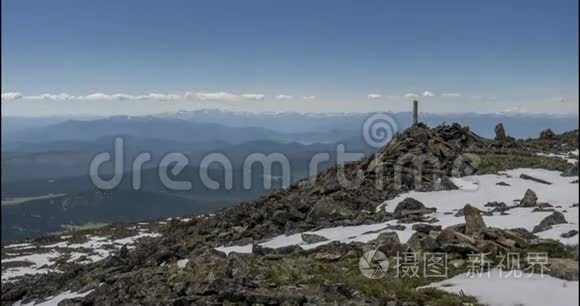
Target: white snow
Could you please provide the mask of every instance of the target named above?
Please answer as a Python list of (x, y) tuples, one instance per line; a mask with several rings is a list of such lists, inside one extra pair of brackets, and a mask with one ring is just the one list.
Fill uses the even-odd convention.
[[(18, 277), (29, 274), (38, 274), (59, 271), (52, 267), (51, 259), (55, 259), (65, 254), (70, 254), (69, 262), (78, 261), (83, 255), (87, 258), (79, 263), (87, 263), (99, 261), (107, 257), (117, 248), (127, 244), (128, 248), (134, 248), (135, 243), (142, 238), (157, 237), (161, 234), (154, 232), (148, 232), (144, 230), (140, 230), (140, 232), (136, 235), (120, 239), (111, 239), (101, 236), (94, 236), (88, 237), (87, 241), (82, 243), (71, 243), (68, 241), (62, 241), (54, 244), (37, 246), (26, 243), (7, 246), (11, 250), (16, 251), (40, 247), (45, 252), (22, 255), (22, 252), (14, 257), (2, 260), (3, 263), (6, 262), (27, 261), (33, 264), (28, 266), (8, 268), (2, 272), (2, 281), (12, 281)], [(110, 247), (115, 245), (115, 248)], [(54, 251), (56, 248), (58, 252)]]
[(13, 244), (5, 246), (4, 248), (15, 248), (19, 249), (32, 246), (30, 243), (22, 243), (18, 244)]
[[(566, 160), (567, 162), (571, 164), (575, 164), (578, 160), (579, 152), (579, 150), (574, 150), (576, 151), (572, 151), (565, 153), (560, 154), (548, 153), (537, 153), (536, 155), (540, 156), (549, 157), (554, 157)], [(576, 158), (570, 158), (570, 156), (576, 156)]]
[(506, 270), (502, 272), (497, 269), (492, 269), (489, 275), (486, 273), (479, 275), (465, 273), (446, 280), (428, 285), (420, 288), (432, 287), (457, 294), (461, 291), (468, 295), (476, 297), (480, 303), (487, 304), (491, 306), (512, 306), (516, 305), (535, 306), (557, 305), (561, 306), (578, 305), (579, 294), (578, 285), (578, 281), (567, 281), (558, 279), (547, 275), (533, 274), (528, 274), (522, 271), (520, 277), (515, 273), (508, 274)]
[[(452, 178), (460, 190), (425, 192), (412, 191), (401, 195), (380, 205), (378, 209), (384, 209), (388, 212), (393, 212), (398, 203), (408, 197), (414, 198), (429, 207), (437, 207), (437, 212), (427, 216), (439, 219), (435, 224), (445, 227), (466, 222), (463, 217), (454, 217), (456, 211), (463, 208), (468, 203), (484, 211), (488, 211), (494, 208), (483, 206), (491, 201), (504, 202), (509, 206), (516, 205), (518, 200), (522, 198), (528, 188), (534, 190), (538, 197), (538, 201), (552, 204), (554, 209), (563, 213), (569, 223), (555, 226), (550, 230), (538, 233), (539, 237), (559, 240), (563, 243), (571, 245), (578, 244), (578, 235), (571, 238), (561, 238), (561, 234), (572, 229), (578, 228), (578, 207), (570, 207), (579, 201), (578, 185), (569, 183), (579, 177), (560, 177), (560, 172), (541, 169), (515, 169), (496, 175), (469, 176), (461, 178)], [(411, 224), (404, 224), (406, 230), (398, 231), (386, 228), (390, 225), (397, 225), (397, 220), (368, 225), (348, 226), (342, 226), (306, 232), (322, 236), (330, 240), (312, 244), (306, 244), (301, 238), (301, 234), (275, 236), (259, 245), (270, 248), (279, 248), (294, 245), (298, 245), (304, 249), (311, 249), (335, 241), (346, 243), (353, 242), (367, 242), (377, 238), (380, 233), (392, 231), (397, 233), (401, 242), (406, 243), (414, 232)], [(491, 216), (482, 216), (488, 226), (506, 229), (522, 227), (530, 231), (552, 212), (532, 212), (533, 208), (515, 208), (507, 211), (508, 216), (495, 213)], [(223, 252), (252, 253), (252, 244), (241, 246), (219, 247), (215, 249)], [(519, 175), (525, 174), (551, 182), (551, 186), (528, 180), (521, 179)], [(499, 186), (498, 182), (506, 182), (511, 186)]]
[(49, 306), (58, 305), (59, 302), (69, 299), (83, 297), (89, 294), (95, 290), (89, 290), (89, 291), (82, 293), (76, 293), (68, 291), (59, 294), (53, 297), (51, 297), (46, 300), (39, 303), (32, 302), (30, 303), (25, 304), (22, 306)]
[(252, 249), (253, 245), (251, 244), (247, 244), (249, 245), (238, 246), (218, 247), (214, 249), (220, 251), (228, 255), (233, 252), (243, 254), (252, 253)]
[(25, 261), (32, 264), (28, 266), (18, 267), (9, 268), (3, 271), (1, 278), (2, 282), (11, 280), (17, 277), (32, 274), (42, 274), (47, 273), (53, 270), (48, 267), (51, 265), (51, 260), (56, 258), (60, 256), (60, 253), (52, 251), (48, 253), (36, 254), (24, 255), (2, 260), (3, 263)]
[(177, 266), (180, 268), (184, 268), (187, 264), (189, 261), (189, 259), (182, 259), (177, 261)]
[[(570, 224), (555, 227), (550, 231), (539, 233), (540, 237), (556, 239), (564, 243), (573, 244), (578, 244), (578, 236), (570, 239), (561, 238), (560, 234), (578, 226), (579, 215), (577, 206), (572, 209), (571, 205), (579, 201), (578, 185), (569, 183), (578, 177), (560, 177), (560, 172), (541, 169), (515, 169), (496, 175), (471, 176), (452, 180), (462, 189), (446, 191), (422, 192), (412, 191), (398, 196), (382, 204), (378, 209), (384, 209), (388, 212), (393, 212), (399, 202), (408, 197), (414, 198), (429, 207), (437, 207), (437, 212), (431, 215), (440, 221), (434, 224), (440, 224), (444, 227), (464, 222), (463, 217), (454, 217), (455, 212), (463, 207), (468, 203), (484, 211), (490, 210), (493, 208), (483, 206), (487, 203), (494, 201), (506, 203), (508, 206), (517, 204), (516, 200), (522, 199), (528, 187), (536, 192), (539, 202), (551, 203), (554, 209), (563, 213)], [(551, 212), (532, 212), (533, 208), (516, 208), (507, 211), (507, 215), (494, 214), (493, 216), (483, 216), (487, 225), (500, 228), (513, 228), (522, 227), (531, 231), (542, 219), (551, 214)], [(541, 184), (530, 180), (520, 179), (520, 174), (525, 174), (551, 182), (552, 185)], [(506, 182), (511, 186), (498, 186), (498, 182)], [(454, 214), (444, 214), (450, 211)]]

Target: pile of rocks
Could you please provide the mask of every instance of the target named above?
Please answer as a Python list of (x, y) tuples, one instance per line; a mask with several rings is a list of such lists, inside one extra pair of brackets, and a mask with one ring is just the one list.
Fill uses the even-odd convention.
[(420, 122), (401, 133), (397, 134), (379, 153), (370, 160), (363, 170), (368, 174), (380, 173), (384, 177), (394, 181), (403, 191), (412, 189), (423, 191), (453, 189), (457, 188), (447, 178), (453, 175), (472, 174), (475, 170), (475, 162), (462, 153), (468, 150), (483, 146), (482, 138), (470, 131), (468, 127), (463, 127), (458, 124), (444, 125), (431, 129)]

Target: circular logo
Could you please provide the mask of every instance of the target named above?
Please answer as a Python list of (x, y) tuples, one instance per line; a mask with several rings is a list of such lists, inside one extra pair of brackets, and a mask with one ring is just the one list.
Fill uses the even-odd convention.
[(380, 251), (376, 250), (372, 250), (363, 254), (363, 255), (359, 260), (359, 268), (363, 276), (364, 276), (370, 279), (379, 279), (385, 276), (389, 267), (388, 259), (386, 255)]
[(363, 125), (363, 137), (367, 145), (377, 148), (383, 147), (393, 136), (398, 130), (398, 126), (394, 118), (392, 118), (389, 114), (383, 113), (378, 113), (373, 115), (366, 119)]

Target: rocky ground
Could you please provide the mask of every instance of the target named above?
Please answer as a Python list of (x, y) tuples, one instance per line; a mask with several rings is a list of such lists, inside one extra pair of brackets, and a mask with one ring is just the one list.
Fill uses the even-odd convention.
[[(116, 226), (39, 239), (2, 247), (2, 304), (42, 303), (69, 305), (85, 304), (270, 305), (460, 305), (495, 302), (488, 293), (471, 289), (469, 279), (464, 278), (474, 254), (489, 254), (489, 270), (499, 265), (503, 254), (518, 254), (521, 270), (534, 267), (528, 254), (549, 253), (547, 278), (565, 286), (564, 293), (577, 297), (578, 263), (578, 131), (557, 135), (546, 130), (536, 139), (516, 140), (507, 136), (502, 126), (498, 125), (495, 139), (484, 139), (457, 124), (432, 128), (419, 124), (400, 133), (379, 152), (360, 161), (328, 170), (257, 200), (219, 211), (212, 215)], [(447, 253), (449, 281), (456, 280), (455, 285), (424, 277), (402, 277), (396, 274), (404, 251), (416, 254)], [(391, 265), (376, 279), (366, 278), (361, 271), (369, 251), (386, 255), (380, 262)], [(545, 283), (531, 282), (529, 288)]]

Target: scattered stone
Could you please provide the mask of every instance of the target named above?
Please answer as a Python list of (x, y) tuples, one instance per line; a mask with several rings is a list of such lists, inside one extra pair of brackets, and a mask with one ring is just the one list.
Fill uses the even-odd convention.
[(399, 224), (395, 225), (387, 225), (386, 228), (392, 230), (402, 231), (406, 229), (406, 226)]
[[(516, 231), (510, 230), (503, 230), (503, 235), (507, 238), (516, 242), (516, 246), (520, 247), (521, 248), (526, 248), (528, 245), (529, 238)], [(532, 235), (529, 233), (528, 233), (528, 234)]]
[(396, 255), (397, 253), (402, 251), (403, 248), (400, 242), (398, 234), (394, 232), (386, 232), (380, 234), (376, 239), (369, 243), (374, 247), (372, 248), (379, 248), (377, 249), (385, 254), (385, 255), (390, 256)]
[(496, 183), (496, 185), (501, 186), (511, 186), (511, 185), (505, 182), (501, 181), (501, 182)]
[(562, 224), (568, 223), (567, 222), (565, 218), (565, 217), (562, 213), (558, 212), (553, 212), (552, 214), (546, 217), (533, 229), (533, 233), (536, 233), (544, 231), (552, 228), (553, 225)]
[(436, 239), (429, 235), (421, 232), (415, 232), (409, 239), (406, 244), (407, 251), (416, 252), (433, 252), (438, 250), (440, 246)]
[(520, 202), (520, 206), (525, 207), (533, 207), (537, 205), (537, 201), (538, 199), (536, 194), (533, 190), (529, 189), (528, 188), (523, 198)]
[(447, 243), (449, 244), (445, 244), (441, 245), (441, 250), (446, 253), (451, 254), (458, 254), (464, 257), (465, 257), (469, 254), (474, 254), (479, 253), (479, 249), (472, 245), (465, 243)]
[(553, 208), (545, 208), (537, 207), (532, 210), (532, 213), (541, 212), (555, 212), (555, 209)]
[(521, 179), (534, 181), (535, 182), (548, 185), (550, 185), (553, 183), (537, 178), (536, 178), (526, 174), (521, 174), (520, 177)]
[(326, 241), (328, 241), (328, 239), (324, 237), (319, 235), (306, 233), (302, 233), (301, 236), (302, 240), (307, 243), (310, 244)]
[[(565, 171), (560, 175), (566, 177), (578, 176), (579, 174), (579, 164), (580, 163), (576, 162)], [(571, 183), (578, 183), (578, 180), (575, 180), (575, 181)]]
[(495, 140), (501, 141), (506, 140), (507, 136), (503, 125), (502, 123), (498, 123), (495, 127)]
[(395, 216), (396, 215), (400, 215), (405, 211), (418, 211), (426, 208), (423, 203), (420, 202), (412, 198), (406, 198), (398, 204), (394, 211)]
[(331, 262), (339, 260), (341, 257), (342, 259), (342, 255), (333, 253), (317, 253), (314, 255), (314, 259), (321, 261)]
[(490, 212), (503, 212), (509, 209), (509, 207), (503, 202), (497, 202), (493, 201), (495, 202), (489, 202), (483, 206), (488, 207), (493, 207), (492, 211)]
[(571, 238), (579, 234), (579, 231), (577, 230), (571, 230), (565, 233), (562, 233), (561, 236), (563, 238)]
[(539, 137), (539, 139), (546, 140), (552, 140), (555, 138), (556, 134), (550, 129), (546, 129), (542, 131), (541, 130)]
[(463, 209), (464, 213), (466, 228), (466, 235), (474, 236), (479, 235), (482, 231), (486, 229), (486, 225), (478, 209), (468, 204)]
[(571, 281), (579, 281), (579, 265), (578, 261), (568, 258), (549, 258), (547, 270), (547, 274), (557, 278), (566, 280)]
[(428, 234), (432, 231), (441, 231), (442, 229), (441, 225), (436, 225), (421, 223), (417, 224), (414, 224), (412, 227), (413, 230), (419, 232), (423, 233)]

